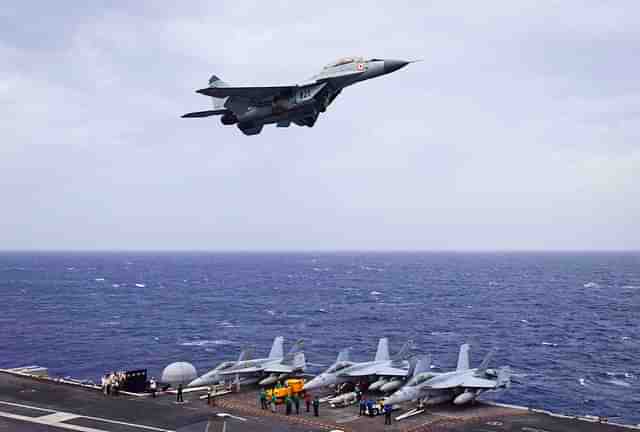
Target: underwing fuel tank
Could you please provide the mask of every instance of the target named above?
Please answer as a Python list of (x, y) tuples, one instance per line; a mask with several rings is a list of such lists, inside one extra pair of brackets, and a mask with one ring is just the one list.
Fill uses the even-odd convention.
[(369, 386), (368, 390), (371, 391), (375, 391), (379, 390), (382, 386), (386, 384), (389, 381), (386, 379), (382, 378), (374, 382)]
[(331, 404), (347, 404), (357, 398), (357, 396), (355, 392), (350, 392), (338, 396), (329, 400), (330, 405)]
[(464, 392), (456, 397), (452, 402), (456, 405), (463, 405), (468, 403), (472, 401), (476, 398), (477, 394), (473, 392)]
[(403, 381), (399, 379), (394, 379), (396, 380), (391, 380), (380, 387), (379, 389), (381, 392), (388, 393), (393, 392), (399, 389), (403, 385)]
[(269, 386), (277, 383), (277, 382), (279, 378), (277, 374), (270, 374), (269, 376), (261, 380), (257, 383), (261, 386)]

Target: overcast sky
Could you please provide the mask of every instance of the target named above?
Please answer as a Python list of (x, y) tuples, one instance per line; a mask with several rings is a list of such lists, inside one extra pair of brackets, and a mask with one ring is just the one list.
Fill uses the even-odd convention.
[[(402, 2), (315, 2), (213, 1), (198, 2), (5, 2), (0, 5), (0, 249), (202, 249), (221, 250), (428, 249), (640, 249), (640, 4), (633, 1)], [(266, 126), (260, 136), (244, 136), (235, 126), (222, 126), (217, 118), (180, 119), (182, 113), (210, 108), (210, 101), (193, 90), (204, 87), (212, 73), (233, 84), (293, 84), (305, 80), (335, 58), (346, 56), (425, 60), (396, 72), (346, 89), (312, 128)]]

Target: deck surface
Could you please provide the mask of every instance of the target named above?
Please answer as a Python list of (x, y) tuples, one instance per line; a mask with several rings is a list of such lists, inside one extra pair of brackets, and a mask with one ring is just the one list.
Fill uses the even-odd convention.
[(205, 432), (209, 422), (209, 432), (222, 431), (222, 419), (215, 414), (226, 412), (245, 418), (247, 422), (229, 421), (227, 432), (261, 431), (302, 432), (328, 431), (336, 429), (348, 432), (408, 431), (542, 432), (628, 432), (629, 429), (603, 423), (596, 423), (560, 418), (524, 410), (481, 404), (470, 407), (459, 407), (448, 405), (429, 408), (428, 412), (385, 426), (383, 417), (359, 417), (357, 406), (333, 409), (321, 404), (320, 417), (315, 417), (302, 406), (300, 415), (286, 416), (281, 405), (276, 414), (259, 409), (256, 391), (249, 390), (220, 397), (215, 408), (207, 405), (198, 392), (185, 393), (183, 404), (175, 403), (175, 395), (162, 395), (157, 398), (132, 396), (107, 397), (98, 391), (70, 385), (0, 373), (0, 431), (37, 432), (60, 432), (72, 430), (82, 432)]

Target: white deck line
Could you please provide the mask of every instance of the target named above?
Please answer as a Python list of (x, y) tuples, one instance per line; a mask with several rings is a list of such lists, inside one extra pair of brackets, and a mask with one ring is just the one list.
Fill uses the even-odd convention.
[[(103, 418), (90, 416), (79, 414), (40, 408), (39, 407), (3, 401), (0, 401), (0, 404), (49, 412), (50, 414), (37, 417), (31, 417), (8, 413), (0, 411), (0, 416), (36, 423), (51, 425), (58, 427), (69, 426), (84, 428), (89, 432), (96, 431), (101, 431), (101, 429), (90, 428), (62, 423), (64, 421), (76, 418), (83, 418), (100, 422), (123, 425), (135, 428), (157, 432), (176, 432), (171, 430), (159, 428), (151, 426), (126, 422)], [(85, 429), (73, 429), (81, 431)]]
[(29, 409), (42, 411), (51, 413), (55, 413), (58, 411), (53, 410), (36, 407), (27, 405), (10, 402), (2, 401), (0, 401), (0, 404), (4, 404), (6, 405)]
[(110, 432), (104, 430), (69, 424), (50, 421), (46, 420), (45, 418), (50, 416), (36, 417), (36, 418), (14, 414), (4, 412), (0, 411), (0, 417), (21, 421), (32, 423), (41, 424), (54, 427), (81, 432)]

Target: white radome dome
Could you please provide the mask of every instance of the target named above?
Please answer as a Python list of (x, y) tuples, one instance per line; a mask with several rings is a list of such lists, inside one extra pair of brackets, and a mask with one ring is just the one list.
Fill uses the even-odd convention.
[(185, 386), (192, 381), (197, 378), (197, 373), (195, 367), (191, 364), (187, 362), (174, 362), (164, 368), (161, 377), (161, 382), (164, 383), (169, 384), (173, 387), (177, 387), (180, 383)]

